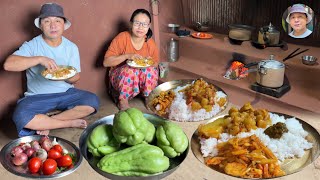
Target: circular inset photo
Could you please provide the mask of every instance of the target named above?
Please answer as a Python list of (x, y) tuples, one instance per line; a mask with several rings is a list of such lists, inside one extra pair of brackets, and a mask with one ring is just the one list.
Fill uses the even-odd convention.
[(304, 38), (308, 36), (312, 33), (314, 27), (313, 26), (314, 12), (311, 8), (306, 5), (302, 4), (294, 4), (286, 9), (286, 10), (283, 14), (282, 21), (282, 25), (285, 31), (286, 32), (287, 32), (290, 37), (295, 38)]

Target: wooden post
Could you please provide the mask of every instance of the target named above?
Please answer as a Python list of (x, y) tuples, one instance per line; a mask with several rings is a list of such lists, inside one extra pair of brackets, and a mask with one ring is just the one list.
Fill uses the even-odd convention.
[(156, 44), (159, 50), (159, 57), (161, 60), (160, 53), (161, 55), (160, 50), (161, 49), (160, 42), (160, 33), (158, 14), (159, 16), (159, 11), (158, 0), (150, 0), (152, 10), (153, 22), (153, 30), (155, 41)]

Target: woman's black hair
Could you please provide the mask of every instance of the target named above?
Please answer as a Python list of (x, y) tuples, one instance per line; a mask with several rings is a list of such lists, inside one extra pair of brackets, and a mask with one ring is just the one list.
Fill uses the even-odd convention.
[[(151, 16), (149, 12), (147, 10), (143, 9), (136, 9), (132, 14), (131, 19), (130, 17), (130, 22), (132, 22), (133, 24), (134, 17), (138, 15), (139, 14), (143, 14), (147, 15), (150, 21), (151, 24)], [(152, 29), (151, 31), (150, 26), (146, 35), (146, 40), (144, 41), (148, 42), (146, 41), (151, 38), (153, 34)]]

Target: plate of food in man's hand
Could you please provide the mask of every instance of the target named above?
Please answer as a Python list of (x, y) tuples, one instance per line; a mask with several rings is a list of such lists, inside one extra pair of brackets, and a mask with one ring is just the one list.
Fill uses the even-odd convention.
[(41, 75), (45, 78), (49, 80), (66, 80), (76, 75), (77, 74), (77, 70), (74, 67), (70, 66), (59, 65), (57, 70), (53, 71), (48, 71), (50, 70), (46, 69), (43, 71), (42, 71)]

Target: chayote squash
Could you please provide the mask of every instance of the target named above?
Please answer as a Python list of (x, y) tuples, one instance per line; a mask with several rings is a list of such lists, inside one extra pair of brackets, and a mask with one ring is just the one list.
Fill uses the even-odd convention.
[(165, 157), (163, 151), (159, 147), (147, 144), (148, 143), (143, 143), (109, 154), (105, 156), (98, 162), (97, 167), (103, 171), (114, 174), (124, 176), (146, 176), (157, 173), (163, 172), (169, 168), (169, 158)]
[(157, 146), (161, 148), (164, 152), (167, 157), (172, 158), (173, 158), (180, 155), (181, 154), (187, 149), (188, 145), (188, 138), (180, 127), (174, 123), (169, 121), (164, 121), (161, 125), (157, 127), (156, 134), (157, 142)]
[(117, 141), (121, 143), (125, 143), (128, 145), (132, 146), (140, 143), (144, 141), (148, 143), (152, 142), (155, 136), (155, 128), (153, 124), (146, 119), (141, 111), (135, 108), (129, 108), (129, 109), (121, 111), (115, 114), (115, 116), (113, 122), (113, 134)]
[(90, 135), (88, 136), (87, 141), (88, 151), (93, 154), (92, 155), (96, 157), (100, 157), (105, 155), (116, 151), (119, 150), (120, 146), (120, 145), (114, 137), (112, 133), (112, 125), (106, 124), (101, 124), (103, 125), (98, 125), (98, 126), (94, 128)]

